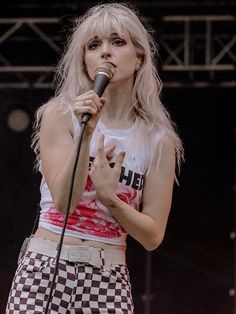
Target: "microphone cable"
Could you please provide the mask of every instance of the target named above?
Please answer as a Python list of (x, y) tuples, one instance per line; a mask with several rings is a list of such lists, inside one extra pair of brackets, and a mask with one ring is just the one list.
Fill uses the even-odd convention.
[(53, 274), (53, 278), (51, 284), (50, 290), (48, 296), (46, 307), (44, 313), (47, 314), (52, 296), (53, 291), (56, 279), (58, 268), (61, 251), (65, 232), (66, 227), (68, 219), (71, 202), (76, 171), (77, 165), (79, 158), (80, 152), (83, 136), (87, 123), (88, 122), (81, 122), (81, 126), (78, 143), (77, 146), (77, 150), (76, 157), (74, 161), (72, 174), (70, 186), (69, 194), (66, 212), (65, 215), (64, 222), (59, 242), (57, 248), (57, 252), (55, 260), (55, 265)]

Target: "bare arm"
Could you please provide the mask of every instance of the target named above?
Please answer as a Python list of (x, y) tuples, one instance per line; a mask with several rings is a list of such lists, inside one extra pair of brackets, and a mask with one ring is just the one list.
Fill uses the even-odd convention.
[[(44, 113), (41, 124), (40, 135), (40, 154), (44, 175), (53, 199), (54, 206), (61, 212), (65, 212), (67, 206), (73, 168), (74, 163), (76, 156), (77, 147), (78, 143), (74, 143), (72, 135), (73, 132), (70, 112), (65, 114), (65, 109), (63, 104), (55, 104), (48, 107)], [(92, 91), (90, 91), (76, 98), (74, 105), (74, 110), (79, 119), (84, 112), (89, 112), (92, 116), (85, 130), (81, 147), (80, 156), (76, 170), (70, 213), (80, 200), (85, 188), (86, 181), (88, 174), (89, 152), (90, 141), (99, 116), (99, 112), (103, 105), (98, 96)]]
[[(59, 211), (64, 212), (66, 211), (73, 166), (76, 155), (77, 145), (79, 143), (73, 143), (71, 120), (70, 113), (66, 114), (62, 114), (62, 108), (58, 105), (48, 109), (43, 116), (40, 133), (40, 154), (44, 175), (51, 193), (54, 205)], [(76, 171), (74, 187), (72, 196), (71, 211), (81, 198), (85, 185), (88, 172), (88, 162), (89, 146), (91, 134), (86, 132), (82, 143), (81, 152)]]
[[(145, 178), (143, 197), (143, 213), (139, 212), (119, 199), (115, 193), (115, 185), (117, 184), (121, 167), (124, 158), (123, 154), (119, 154), (114, 168), (108, 168), (102, 155), (103, 148), (102, 145), (102, 140), (100, 140), (99, 145), (98, 157), (91, 172), (91, 176), (96, 189), (98, 199), (106, 206), (117, 220), (128, 233), (139, 242), (148, 250), (152, 250), (158, 247), (162, 241), (164, 235), (169, 213), (171, 205), (173, 185), (175, 172), (175, 152), (173, 143), (168, 138), (164, 138), (162, 145), (162, 153), (158, 169), (157, 170), (158, 150), (155, 155), (150, 170)], [(110, 183), (101, 178), (107, 178), (110, 174)], [(106, 174), (104, 173), (105, 168)]]

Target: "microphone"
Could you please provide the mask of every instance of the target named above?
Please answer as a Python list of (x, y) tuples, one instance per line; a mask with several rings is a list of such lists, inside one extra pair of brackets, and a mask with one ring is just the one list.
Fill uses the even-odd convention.
[[(102, 65), (98, 67), (95, 71), (94, 81), (93, 83), (92, 90), (100, 97), (101, 97), (105, 89), (114, 75), (114, 67), (109, 63), (103, 63)], [(82, 117), (81, 125), (83, 123), (87, 124), (91, 116), (91, 114), (89, 113), (84, 113)]]

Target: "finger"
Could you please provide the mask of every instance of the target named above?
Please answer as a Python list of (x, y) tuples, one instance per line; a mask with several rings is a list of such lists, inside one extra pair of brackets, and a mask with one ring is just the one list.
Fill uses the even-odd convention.
[(74, 98), (74, 104), (77, 103), (83, 103), (83, 101), (86, 101), (91, 100), (94, 104), (96, 106), (99, 108), (103, 105), (102, 104), (99, 97), (94, 91), (91, 90), (81, 95)]
[(117, 155), (116, 162), (115, 161), (114, 169), (120, 171), (120, 170), (125, 158), (125, 152), (123, 151), (121, 152)]
[(106, 155), (107, 160), (109, 160), (110, 161), (113, 157), (113, 153), (112, 152)]
[(108, 145), (105, 149), (105, 154), (107, 158), (111, 158), (112, 156), (112, 154), (116, 146), (115, 144), (112, 144)]
[(95, 116), (100, 113), (100, 108), (98, 107), (97, 106), (92, 100), (88, 99), (87, 100), (81, 101), (74, 104), (74, 112), (78, 115), (80, 115), (86, 112), (90, 113), (91, 115)]
[(98, 166), (104, 166), (107, 161), (104, 149), (104, 135), (102, 134), (100, 134), (98, 142), (97, 152), (94, 160), (93, 163), (91, 170), (95, 169)]
[(96, 104), (94, 100), (89, 98), (81, 98), (83, 99), (79, 99), (81, 100), (74, 103), (74, 107), (77, 108), (88, 106), (93, 108), (97, 110), (101, 109), (99, 108), (99, 104)]
[(100, 100), (100, 101), (102, 104), (103, 107), (106, 103), (106, 98), (105, 97), (101, 97)]
[(91, 107), (87, 106), (82, 106), (84, 107), (79, 107), (74, 109), (74, 111), (76, 115), (76, 116), (80, 116), (84, 113), (89, 113), (94, 116), (97, 115), (97, 110)]
[(98, 142), (97, 154), (98, 158), (102, 158), (106, 157), (104, 147), (104, 135), (102, 134), (100, 134)]
[(79, 101), (80, 99), (90, 97), (91, 99), (91, 97), (95, 99), (99, 99), (99, 96), (92, 90), (90, 90), (72, 99), (75, 101)]

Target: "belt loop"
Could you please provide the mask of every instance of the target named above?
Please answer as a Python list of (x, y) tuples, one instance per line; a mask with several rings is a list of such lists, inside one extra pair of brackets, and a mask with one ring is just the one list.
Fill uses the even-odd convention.
[(104, 249), (100, 249), (100, 253), (101, 263), (101, 270), (104, 271), (108, 271), (108, 270), (105, 265), (106, 261), (105, 258), (105, 254)]
[(101, 265), (103, 268), (105, 264), (105, 258), (104, 249), (101, 248), (99, 251), (100, 251)]
[(112, 255), (108, 253), (109, 252), (105, 249), (103, 249), (104, 259), (104, 270), (110, 272), (112, 263)]

